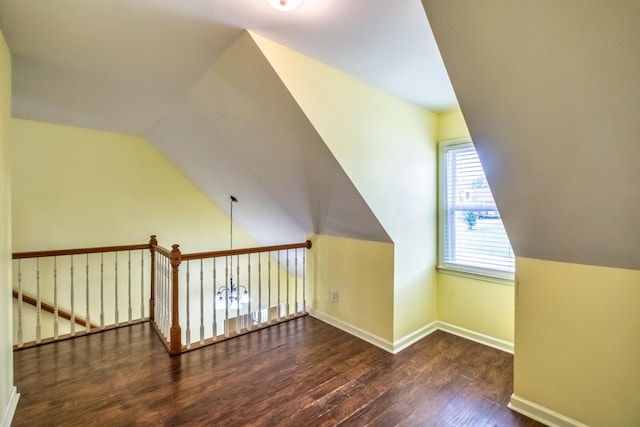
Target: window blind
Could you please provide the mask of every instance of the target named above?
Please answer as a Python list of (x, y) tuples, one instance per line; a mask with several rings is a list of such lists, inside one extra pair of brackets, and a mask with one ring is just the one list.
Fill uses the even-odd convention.
[(441, 151), (441, 263), (444, 267), (482, 274), (496, 275), (502, 277), (511, 277), (515, 268), (514, 254), (476, 151), (471, 142), (465, 143), (443, 144)]

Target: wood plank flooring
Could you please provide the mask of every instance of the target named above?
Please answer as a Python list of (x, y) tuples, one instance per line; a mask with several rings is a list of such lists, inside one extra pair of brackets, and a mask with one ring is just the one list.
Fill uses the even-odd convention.
[(346, 426), (537, 426), (541, 424), (512, 412), (506, 407), (512, 388), (512, 355), (439, 331), (432, 334), (395, 356), (311, 317), (305, 317), (175, 357), (168, 356), (149, 324), (145, 323), (39, 347), (14, 352), (15, 385), (21, 395), (12, 426)]

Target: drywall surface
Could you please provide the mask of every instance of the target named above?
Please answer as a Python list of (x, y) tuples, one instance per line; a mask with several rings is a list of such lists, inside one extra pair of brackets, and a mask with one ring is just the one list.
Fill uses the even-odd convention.
[(429, 111), (394, 97), (352, 77), (254, 34), (252, 35), (280, 77), (374, 213), (394, 243), (393, 320), (393, 339), (398, 340), (419, 330), (436, 319), (436, 175), (437, 147), (436, 143), (437, 115)]
[(518, 257), (516, 265), (516, 324), (515, 329), (516, 347), (514, 363), (514, 394), (590, 426), (636, 426), (640, 424), (640, 408), (637, 403), (640, 393), (640, 318), (640, 271), (563, 263)]
[[(180, 244), (183, 252), (228, 249), (230, 240), (229, 236), (230, 226), (227, 206), (219, 207), (215, 205), (142, 137), (93, 130), (18, 119), (12, 120), (13, 161), (13, 252), (124, 244), (147, 243), (151, 234), (156, 234), (161, 245), (170, 248), (173, 243)], [(253, 246), (254, 242), (240, 227), (234, 226), (234, 247)], [(242, 209), (242, 200), (233, 209)]]

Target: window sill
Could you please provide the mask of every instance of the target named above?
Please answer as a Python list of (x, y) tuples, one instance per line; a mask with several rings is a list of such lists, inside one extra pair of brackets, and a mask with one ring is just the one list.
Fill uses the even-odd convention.
[(471, 279), (492, 283), (510, 286), (514, 286), (514, 278), (510, 278), (495, 276), (488, 275), (465, 271), (458, 270), (438, 265), (436, 266), (436, 270), (441, 273)]

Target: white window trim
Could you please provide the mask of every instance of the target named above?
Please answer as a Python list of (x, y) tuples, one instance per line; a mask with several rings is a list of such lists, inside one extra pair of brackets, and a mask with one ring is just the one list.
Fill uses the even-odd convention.
[(440, 273), (465, 278), (492, 283), (503, 285), (513, 286), (515, 282), (515, 278), (513, 274), (509, 275), (507, 273), (503, 276), (492, 274), (481, 274), (477, 272), (471, 272), (465, 271), (461, 269), (454, 269), (443, 266), (439, 264), (436, 266), (436, 270)]
[(472, 140), (468, 138), (442, 141), (439, 144), (438, 173), (438, 260), (437, 270), (443, 273), (501, 284), (514, 285), (514, 273), (505, 271), (475, 267), (468, 267), (463, 265), (444, 262), (445, 219), (448, 214), (445, 201), (446, 195), (446, 181), (444, 177), (444, 158), (446, 149), (453, 146), (473, 146)]

